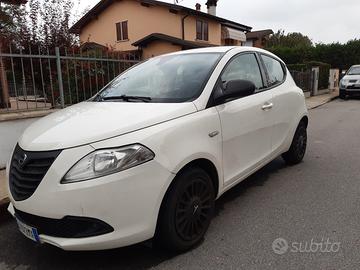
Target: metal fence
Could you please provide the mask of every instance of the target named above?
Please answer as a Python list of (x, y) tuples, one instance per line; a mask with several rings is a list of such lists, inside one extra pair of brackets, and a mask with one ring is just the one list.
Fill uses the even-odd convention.
[(106, 52), (97, 50), (84, 52), (79, 49), (66, 49), (54, 48), (54, 50), (50, 50), (46, 48), (36, 48), (36, 54), (34, 48), (20, 49), (15, 52), (10, 45), (8, 51), (0, 51), (0, 113), (7, 113), (20, 111), (41, 110), (55, 108), (62, 108), (88, 99), (101, 89), (116, 76), (140, 61), (140, 56), (136, 53)]
[(311, 92), (313, 88), (313, 75), (311, 70), (305, 71), (300, 71), (290, 70), (290, 72), (294, 80), (298, 87), (299, 87), (305, 92)]

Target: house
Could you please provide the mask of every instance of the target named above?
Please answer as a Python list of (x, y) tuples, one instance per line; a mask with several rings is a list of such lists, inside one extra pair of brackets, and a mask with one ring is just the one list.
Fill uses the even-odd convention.
[(201, 12), (201, 4), (196, 4), (196, 9), (189, 8), (173, 4), (152, 0), (102, 0), (70, 28), (70, 32), (79, 34), (81, 43), (99, 44), (99, 46), (105, 46), (112, 50), (125, 52), (134, 50), (140, 53), (144, 59), (159, 55), (166, 53), (187, 49), (211, 46), (228, 45), (242, 45), (246, 40), (246, 33), (251, 31), (251, 27), (216, 16), (217, 0), (208, 0), (206, 4), (208, 12)]
[(246, 34), (246, 38), (247, 40), (245, 44), (247, 46), (262, 48), (264, 48), (267, 40), (269, 39), (270, 35), (274, 34), (274, 32), (270, 29), (266, 29), (268, 30), (264, 30), (249, 32)]

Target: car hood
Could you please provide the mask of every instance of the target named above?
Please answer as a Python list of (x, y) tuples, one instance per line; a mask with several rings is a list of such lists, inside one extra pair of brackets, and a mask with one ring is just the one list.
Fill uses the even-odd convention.
[(30, 151), (43, 151), (68, 148), (91, 143), (127, 133), (144, 128), (166, 121), (196, 112), (196, 106), (192, 103), (136, 103), (114, 102), (84, 102), (56, 112), (40, 119), (27, 128), (19, 140), (19, 145), (24, 149)]
[(360, 80), (360, 75), (347, 75), (343, 77), (342, 80)]

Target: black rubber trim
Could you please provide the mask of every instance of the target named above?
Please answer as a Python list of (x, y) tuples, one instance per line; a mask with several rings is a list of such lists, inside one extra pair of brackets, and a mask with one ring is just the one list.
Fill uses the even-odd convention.
[(83, 238), (97, 236), (102, 235), (113, 232), (114, 228), (105, 222), (94, 218), (84, 217), (70, 216), (66, 216), (61, 219), (55, 219), (43, 217), (38, 216), (26, 213), (19, 210), (15, 209), (15, 217), (27, 225), (33, 227), (37, 229), (39, 235), (42, 234), (49, 236), (64, 238)]

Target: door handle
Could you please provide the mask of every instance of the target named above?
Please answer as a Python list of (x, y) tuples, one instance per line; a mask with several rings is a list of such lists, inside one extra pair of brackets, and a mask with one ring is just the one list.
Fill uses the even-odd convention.
[(265, 110), (269, 110), (273, 108), (273, 103), (266, 102), (262, 107), (262, 110), (267, 111)]

